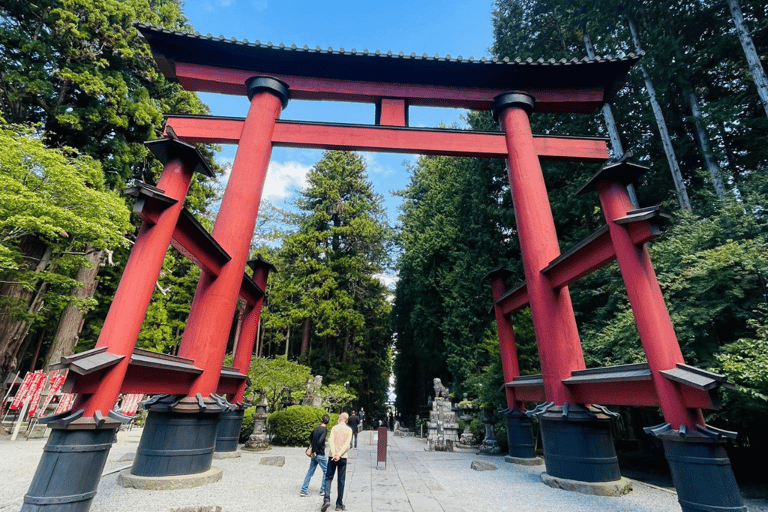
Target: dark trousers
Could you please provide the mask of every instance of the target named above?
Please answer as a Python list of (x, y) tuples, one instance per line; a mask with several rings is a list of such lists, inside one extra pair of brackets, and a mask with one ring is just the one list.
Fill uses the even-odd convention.
[(347, 464), (347, 458), (342, 458), (337, 461), (335, 461), (329, 457), (326, 475), (324, 501), (330, 501), (330, 494), (332, 481), (337, 468), (338, 470), (338, 475), (337, 488), (338, 494), (336, 502), (337, 507), (343, 505), (343, 497)]

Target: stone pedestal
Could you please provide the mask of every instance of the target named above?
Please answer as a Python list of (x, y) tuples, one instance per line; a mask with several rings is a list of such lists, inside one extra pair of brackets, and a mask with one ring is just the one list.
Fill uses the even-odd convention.
[(253, 418), (254, 418), (254, 428), (253, 432), (246, 443), (244, 449), (255, 451), (266, 450), (269, 446), (269, 441), (266, 430), (266, 421), (268, 414), (268, 404), (265, 396), (256, 406)]
[(455, 420), (455, 414), (451, 409), (450, 401), (439, 397), (433, 401), (430, 413), (430, 420), (428, 426), (428, 445), (426, 449), (429, 451), (453, 451), (454, 444), (458, 443), (459, 439), (458, 434), (459, 427)]
[(480, 447), (480, 453), (488, 455), (498, 455), (501, 451), (495, 438), (493, 419), (493, 410), (489, 409), (484, 409), (482, 419), (485, 429), (485, 437)]

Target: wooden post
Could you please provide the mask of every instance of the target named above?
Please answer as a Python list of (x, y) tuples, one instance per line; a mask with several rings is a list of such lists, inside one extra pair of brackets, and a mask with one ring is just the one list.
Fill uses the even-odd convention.
[(99, 410), (104, 417), (113, 408), (118, 396), (158, 277), (175, 228), (194, 172), (200, 158), (194, 148), (183, 143), (169, 139), (155, 143), (154, 147), (170, 158), (164, 162), (165, 167), (157, 186), (164, 195), (176, 201), (158, 214), (154, 223), (144, 221), (138, 234), (102, 329), (96, 347), (107, 347), (108, 353), (125, 357), (103, 377), (97, 392), (92, 395), (79, 394), (74, 409), (85, 408), (84, 419), (90, 418)]
[(231, 258), (216, 278), (203, 274), (199, 280), (185, 331), (179, 350), (179, 356), (193, 359), (203, 372), (191, 386), (188, 396), (193, 397), (198, 393), (205, 398), (216, 390), (226, 349), (226, 344), (242, 281), (272, 149), (272, 136), (277, 118), (288, 100), (288, 88), (282, 81), (269, 77), (253, 77), (247, 81), (248, 93), (251, 103), (244, 125), (234, 163), (212, 234)]
[(541, 271), (560, 254), (556, 231), (542, 171), (535, 149), (528, 116), (533, 111), (533, 99), (529, 94), (513, 92), (498, 96), (494, 105), (494, 117), (498, 119), (505, 134), (508, 152), (508, 170), (527, 287), (540, 358), (546, 400), (561, 405), (566, 402), (575, 403), (570, 392), (561, 380), (570, 377), (573, 370), (584, 369), (585, 365), (568, 288), (554, 290)]

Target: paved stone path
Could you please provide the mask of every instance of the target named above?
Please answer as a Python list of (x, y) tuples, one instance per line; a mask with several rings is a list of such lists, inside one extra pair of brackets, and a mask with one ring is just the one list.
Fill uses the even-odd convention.
[[(376, 464), (376, 433), (367, 431), (360, 434), (358, 449), (351, 452), (347, 474), (345, 504), (349, 512), (463, 512), (488, 511), (533, 512), (544, 511), (567, 512), (620, 511), (655, 512), (680, 510), (675, 493), (634, 482), (634, 492), (620, 498), (595, 497), (550, 488), (541, 483), (540, 475), (545, 466), (526, 467), (505, 463), (503, 457), (480, 456), (473, 453), (425, 452), (425, 441), (412, 438), (389, 437), (387, 465)], [(302, 448), (274, 447), (268, 451), (255, 453), (243, 452), (240, 458), (214, 460), (214, 466), (222, 468), (224, 476), (220, 482), (192, 489), (160, 491), (145, 491), (117, 486), (117, 470), (131, 465), (125, 459), (136, 451), (141, 429), (118, 433), (118, 441), (112, 449), (90, 512), (209, 512), (221, 507), (222, 512), (255, 511), (302, 512), (318, 511), (323, 499), (318, 493), (321, 484), (319, 470), (310, 482), (310, 497), (299, 497), (299, 491), (309, 463)], [(45, 440), (35, 440), (10, 442), (6, 436), (0, 438), (0, 512), (17, 512), (37, 466)], [(473, 459), (494, 464), (498, 470), (480, 472), (469, 469)], [(285, 456), (285, 466), (279, 467), (259, 464), (261, 457)], [(768, 510), (765, 503), (750, 502), (750, 511)], [(334, 482), (331, 511), (335, 509), (336, 487)]]

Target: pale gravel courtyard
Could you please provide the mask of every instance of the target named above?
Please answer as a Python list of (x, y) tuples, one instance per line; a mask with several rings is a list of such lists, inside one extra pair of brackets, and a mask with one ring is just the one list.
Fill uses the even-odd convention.
[[(505, 463), (503, 457), (482, 456), (471, 453), (425, 452), (426, 443), (414, 438), (389, 437), (387, 466), (376, 463), (376, 433), (368, 431), (360, 433), (358, 450), (352, 451), (348, 466), (345, 503), (349, 512), (413, 512), (507, 511), (521, 512), (546, 511), (569, 512), (616, 511), (652, 512), (680, 510), (675, 493), (633, 481), (634, 490), (628, 495), (618, 498), (588, 496), (550, 488), (541, 483), (540, 476), (545, 466), (519, 466)], [(130, 467), (128, 459), (137, 449), (141, 428), (118, 433), (118, 442), (113, 446), (91, 512), (130, 512), (213, 511), (219, 506), (223, 512), (248, 511), (310, 512), (320, 510), (322, 497), (318, 495), (320, 476), (317, 472), (310, 485), (310, 497), (300, 497), (298, 493), (309, 463), (302, 448), (274, 447), (268, 451), (255, 453), (243, 452), (239, 458), (214, 460), (214, 465), (224, 471), (220, 482), (188, 490), (147, 491), (123, 488), (117, 484), (118, 470)], [(45, 442), (41, 439), (10, 441), (6, 435), (0, 438), (0, 472), (3, 482), (0, 486), (0, 512), (18, 511), (33, 475)], [(469, 468), (474, 459), (496, 465), (497, 470), (478, 472)], [(261, 457), (284, 456), (285, 464), (281, 467), (260, 464)], [(751, 511), (768, 511), (768, 502), (751, 500), (748, 504)], [(334, 484), (332, 502), (336, 496)]]

